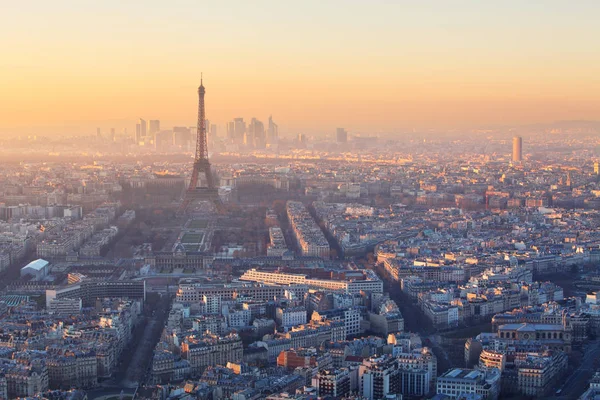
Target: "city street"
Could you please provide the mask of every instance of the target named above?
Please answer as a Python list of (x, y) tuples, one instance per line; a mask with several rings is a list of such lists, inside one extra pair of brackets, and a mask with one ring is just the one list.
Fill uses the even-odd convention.
[(141, 338), (134, 340), (132, 352), (133, 354), (121, 369), (123, 378), (120, 382), (121, 386), (127, 388), (133, 388), (143, 383), (147, 371), (151, 364), (154, 348), (159, 339), (168, 314), (170, 303), (169, 297), (165, 296), (160, 296), (159, 303), (155, 305), (153, 314), (148, 304), (144, 313), (152, 313), (147, 317), (148, 321)]
[(579, 367), (572, 372), (560, 389), (561, 390), (559, 394), (549, 398), (552, 399), (577, 399), (588, 387), (588, 382), (596, 371), (596, 361), (600, 359), (600, 341), (597, 340), (590, 343), (585, 347), (583, 359), (580, 364)]

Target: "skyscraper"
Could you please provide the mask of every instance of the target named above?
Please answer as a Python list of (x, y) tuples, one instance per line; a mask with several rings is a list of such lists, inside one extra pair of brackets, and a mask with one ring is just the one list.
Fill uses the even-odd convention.
[(173, 139), (174, 145), (183, 150), (187, 150), (189, 146), (191, 139), (191, 133), (189, 128), (185, 127), (173, 127)]
[(307, 137), (305, 134), (299, 133), (297, 135), (297, 144), (302, 148), (306, 147), (307, 143)]
[(347, 143), (347, 131), (343, 128), (337, 128), (336, 133), (336, 138), (338, 143)]
[(244, 134), (246, 133), (246, 125), (243, 119), (244, 118), (234, 118), (234, 125), (235, 135), (234, 140), (240, 143), (243, 142), (244, 138)]
[(512, 162), (521, 162), (522, 160), (522, 137), (516, 135), (513, 139)]
[(98, 127), (97, 130), (97, 138), (100, 139), (102, 138), (101, 128)]
[(596, 175), (600, 175), (600, 162), (595, 162), (594, 165), (594, 174)]
[(173, 144), (173, 137), (174, 139), (173, 131), (169, 130), (165, 130), (155, 133), (155, 147), (157, 151), (166, 151), (170, 150), (170, 149)]
[(268, 141), (269, 143), (273, 143), (277, 142), (279, 136), (278, 131), (278, 125), (273, 122), (272, 116), (269, 116), (268, 127)]
[(144, 119), (140, 118), (139, 120), (140, 130), (140, 135), (142, 138), (146, 136), (147, 134), (147, 123)]
[(158, 120), (150, 120), (149, 123), (149, 135), (153, 137), (160, 131), (160, 121)]
[(266, 143), (265, 136), (264, 124), (260, 121), (253, 117), (249, 126), (248, 131), (250, 139), (248, 144), (258, 148), (264, 148)]
[(136, 144), (140, 144), (143, 140), (144, 142), (147, 132), (147, 124), (145, 120), (141, 118), (140, 118), (138, 123), (136, 126)]
[(231, 140), (234, 140), (235, 138), (235, 122), (233, 121), (227, 123), (227, 138)]

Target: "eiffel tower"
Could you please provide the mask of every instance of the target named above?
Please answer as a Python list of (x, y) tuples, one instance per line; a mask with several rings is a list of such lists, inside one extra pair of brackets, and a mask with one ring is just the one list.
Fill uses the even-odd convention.
[[(199, 100), (198, 111), (197, 132), (195, 156), (192, 173), (189, 185), (185, 192), (184, 197), (178, 212), (182, 213), (186, 211), (191, 202), (200, 200), (211, 201), (219, 207), (220, 203), (217, 188), (214, 181), (208, 156), (208, 151), (206, 129), (205, 106), (205, 88), (201, 77), (201, 84), (198, 90)], [(202, 173), (207, 186), (197, 186), (202, 182), (198, 182)]]

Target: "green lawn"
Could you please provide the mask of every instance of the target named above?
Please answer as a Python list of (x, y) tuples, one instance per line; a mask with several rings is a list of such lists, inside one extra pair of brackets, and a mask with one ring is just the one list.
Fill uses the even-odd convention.
[(204, 234), (200, 233), (185, 233), (181, 239), (181, 243), (186, 244), (196, 244), (201, 243), (203, 238)]
[(206, 220), (193, 220), (189, 222), (188, 227), (190, 229), (206, 229), (208, 226), (208, 221)]

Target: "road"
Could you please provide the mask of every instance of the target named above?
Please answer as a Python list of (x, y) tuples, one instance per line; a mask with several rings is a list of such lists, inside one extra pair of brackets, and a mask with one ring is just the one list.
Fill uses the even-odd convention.
[(169, 312), (171, 300), (167, 295), (161, 296), (160, 300), (154, 309), (149, 309), (149, 305), (146, 306), (145, 313), (151, 312), (151, 316), (144, 316), (149, 319), (142, 335), (138, 340), (134, 339), (132, 354), (123, 367), (124, 373), (120, 382), (121, 386), (127, 388), (133, 388), (143, 383), (146, 374), (151, 365), (154, 348), (159, 339)]
[(384, 291), (388, 293), (391, 299), (395, 301), (399, 308), (402, 314), (406, 331), (419, 333), (425, 335), (429, 335), (435, 332), (435, 330), (431, 322), (424, 314), (417, 304), (413, 302), (413, 300), (401, 290), (400, 283), (395, 281), (389, 277), (389, 275), (382, 266), (377, 265), (373, 268), (384, 283)]
[(562, 386), (560, 395), (548, 398), (553, 400), (564, 399), (577, 399), (588, 387), (588, 383), (596, 370), (595, 361), (600, 359), (600, 340), (596, 340), (596, 341), (589, 343), (584, 350), (583, 358), (578, 368), (573, 371)]
[(98, 400), (105, 399), (113, 397), (119, 399), (122, 393), (125, 400), (132, 397), (136, 391), (136, 388), (127, 389), (129, 388), (113, 387), (108, 388), (99, 388), (93, 389), (86, 391), (86, 395), (89, 400)]
[(439, 335), (433, 334), (426, 337), (429, 342), (428, 346), (429, 346), (434, 354), (437, 358), (437, 362), (438, 372), (443, 372), (448, 370), (453, 367), (458, 367), (463, 365), (454, 365), (450, 359), (447, 351), (441, 346), (439, 342), (440, 340)]

